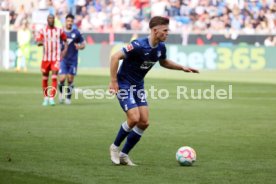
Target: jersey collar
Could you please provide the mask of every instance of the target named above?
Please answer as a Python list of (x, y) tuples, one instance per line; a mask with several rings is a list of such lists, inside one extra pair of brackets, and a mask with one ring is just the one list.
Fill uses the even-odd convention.
[(153, 46), (152, 45), (150, 42), (150, 36), (148, 36), (148, 44), (149, 44), (151, 48), (157, 48), (158, 47), (158, 43), (155, 47)]

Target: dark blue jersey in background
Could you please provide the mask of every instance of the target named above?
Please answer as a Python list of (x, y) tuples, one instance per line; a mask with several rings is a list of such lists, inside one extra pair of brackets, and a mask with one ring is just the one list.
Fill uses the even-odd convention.
[(148, 71), (153, 67), (156, 62), (162, 60), (166, 59), (166, 48), (164, 43), (159, 43), (156, 47), (152, 47), (149, 43), (149, 38), (147, 37), (145, 38), (141, 38), (133, 41), (127, 46), (122, 49), (123, 52), (125, 56), (125, 58), (122, 63), (118, 72), (117, 76), (119, 81), (122, 80), (126, 80), (130, 82), (132, 84), (139, 84), (143, 83), (143, 80)]
[(77, 29), (73, 29), (70, 31), (65, 30), (66, 36), (67, 34), (68, 49), (66, 54), (64, 58), (63, 57), (63, 62), (73, 64), (77, 64), (78, 60), (78, 51), (75, 46), (75, 43), (81, 44), (84, 40), (82, 36), (78, 30)]

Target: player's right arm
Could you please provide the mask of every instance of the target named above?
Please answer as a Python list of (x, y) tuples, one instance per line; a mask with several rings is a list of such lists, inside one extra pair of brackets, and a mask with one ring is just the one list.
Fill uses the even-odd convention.
[(43, 30), (40, 30), (36, 38), (37, 46), (43, 46), (43, 38), (44, 40)]
[(78, 34), (77, 38), (77, 42), (75, 43), (74, 44), (76, 49), (79, 50), (83, 50), (84, 49), (86, 45), (83, 37), (79, 31), (77, 31), (77, 36)]
[(110, 80), (109, 89), (110, 93), (115, 94), (118, 92), (119, 88), (117, 78), (117, 72), (119, 64), (119, 62), (120, 60), (125, 58), (125, 56), (122, 50), (121, 50), (117, 52), (111, 56), (110, 69)]
[(110, 69), (110, 73), (111, 79), (109, 87), (110, 93), (114, 94), (118, 92), (119, 88), (117, 78), (117, 72), (119, 64), (119, 61), (126, 58), (133, 57), (140, 51), (140, 45), (138, 41), (136, 40), (135, 40), (131, 42), (131, 43), (124, 47), (122, 49), (111, 56)]

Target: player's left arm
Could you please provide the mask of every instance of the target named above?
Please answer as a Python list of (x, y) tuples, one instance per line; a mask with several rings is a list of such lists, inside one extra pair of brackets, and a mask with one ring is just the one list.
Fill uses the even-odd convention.
[(183, 66), (176, 63), (171, 60), (167, 59), (166, 50), (166, 46), (163, 44), (161, 44), (161, 53), (159, 58), (159, 62), (161, 66), (168, 69), (177, 70), (181, 70), (185, 72), (199, 73), (199, 71), (195, 69), (188, 67)]
[(43, 46), (43, 42), (44, 38), (43, 30), (40, 30), (36, 38), (35, 39), (37, 43), (37, 46)]
[(77, 43), (74, 43), (75, 46), (77, 50), (83, 50), (84, 49), (86, 45), (85, 46), (85, 41), (83, 37), (80, 32), (78, 32), (78, 36)]
[(85, 47), (85, 42), (84, 41), (81, 43), (75, 43), (75, 46), (77, 50), (83, 50)]
[(163, 59), (159, 61), (160, 65), (165, 68), (175, 70), (181, 70), (185, 72), (199, 73), (199, 71), (193, 68), (183, 66), (176, 63), (168, 59)]

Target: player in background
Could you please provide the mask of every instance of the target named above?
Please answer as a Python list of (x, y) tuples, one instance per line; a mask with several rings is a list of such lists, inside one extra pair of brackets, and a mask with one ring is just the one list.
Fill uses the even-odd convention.
[(31, 32), (28, 25), (28, 21), (25, 19), (23, 19), (22, 24), (20, 28), (17, 33), (18, 48), (17, 55), (17, 64), (16, 71), (20, 72), (22, 66), (22, 69), (23, 67), (25, 73), (27, 70), (27, 65), (29, 61), (30, 57), (31, 38)]
[[(78, 57), (78, 51), (85, 48), (85, 42), (82, 36), (78, 30), (74, 28), (73, 27), (74, 21), (74, 17), (71, 13), (66, 16), (66, 21), (65, 32), (67, 36), (68, 48), (66, 55), (63, 57), (61, 63), (59, 73), (59, 102), (62, 103), (64, 102), (64, 94), (66, 95), (65, 98), (65, 104), (71, 104), (71, 96), (73, 91), (74, 85), (73, 86), (74, 77), (77, 73)], [(68, 85), (65, 89), (64, 85), (65, 87), (65, 81), (67, 80)]]
[[(161, 16), (156, 16), (151, 19), (149, 23), (149, 27), (151, 31), (149, 36), (144, 38), (140, 38), (132, 41), (129, 45), (116, 53), (111, 58), (110, 71), (111, 75), (109, 87), (111, 93), (116, 93), (121, 106), (126, 114), (126, 121), (122, 123), (122, 124), (113, 143), (110, 147), (110, 152), (111, 160), (114, 164), (118, 165), (118, 164), (134, 166), (135, 165), (130, 159), (128, 155), (131, 150), (138, 142), (149, 125), (148, 117), (149, 115), (148, 105), (145, 97), (144, 88), (144, 78), (148, 71), (152, 68), (155, 63), (159, 61), (160, 65), (165, 68), (187, 72), (198, 73), (198, 70), (177, 64), (167, 58), (166, 53), (166, 48), (163, 42), (167, 39), (169, 28), (168, 29), (169, 19)], [(125, 143), (121, 152), (119, 148), (122, 142), (127, 137), (126, 143)], [(117, 71), (120, 60), (123, 60), (118, 72)]]
[[(54, 15), (50, 14), (49, 14), (47, 18), (47, 26), (39, 31), (38, 37), (36, 39), (38, 47), (39, 46), (43, 46), (43, 56), (41, 65), (42, 79), (42, 86), (44, 97), (43, 106), (51, 105), (55, 105), (55, 103), (54, 98), (56, 94), (57, 84), (57, 77), (59, 69), (59, 63), (61, 58), (66, 54), (68, 45), (67, 44), (66, 35), (62, 29), (55, 27), (54, 23), (55, 19)], [(52, 85), (48, 87), (48, 80), (50, 71), (52, 73), (51, 77), (52, 81)], [(64, 50), (62, 52), (61, 49), (61, 42), (63, 42), (64, 46)]]

